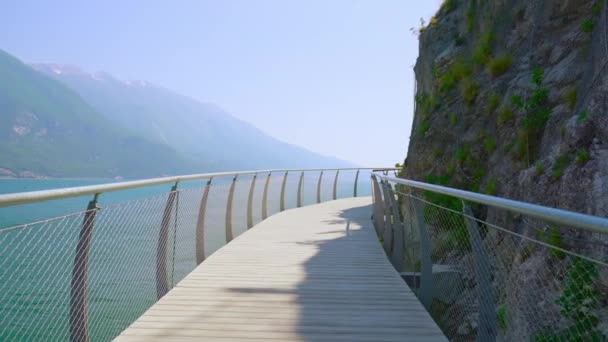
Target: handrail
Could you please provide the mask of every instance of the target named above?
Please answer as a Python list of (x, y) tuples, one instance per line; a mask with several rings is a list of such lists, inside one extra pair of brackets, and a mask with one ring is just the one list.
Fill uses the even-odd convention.
[(56, 189), (4, 194), (0, 194), (0, 207), (40, 202), (57, 199), (99, 194), (104, 193), (137, 188), (147, 186), (188, 181), (214, 178), (223, 177), (229, 177), (245, 175), (252, 175), (258, 173), (293, 172), (311, 172), (329, 170), (342, 170), (346, 171), (351, 170), (396, 170), (393, 168), (375, 168), (364, 167), (360, 168), (294, 169), (260, 170), (252, 171), (243, 171), (212, 173), (208, 173), (174, 176), (104, 184)]
[(378, 172), (372, 172), (373, 175), (383, 180), (445, 195), (456, 197), (462, 200), (466, 200), (507, 210), (517, 213), (541, 219), (557, 224), (572, 226), (599, 233), (608, 234), (608, 218), (605, 218), (559, 209), (513, 200), (461, 190), (417, 181), (384, 175)]
[[(50, 333), (49, 337), (61, 334), (73, 341), (88, 341), (92, 339), (110, 339), (115, 337), (115, 328), (102, 332), (97, 329), (102, 320), (97, 318), (103, 310), (90, 310), (89, 299), (92, 289), (106, 289), (95, 280), (111, 274), (121, 276), (121, 270), (113, 270), (112, 257), (99, 263), (106, 253), (131, 256), (135, 259), (142, 257), (156, 265), (151, 269), (148, 263), (142, 264), (137, 276), (156, 288), (155, 294), (147, 293), (146, 298), (160, 299), (176, 284), (174, 274), (179, 264), (180, 271), (191, 269), (205, 260), (206, 226), (214, 227), (217, 221), (208, 219), (208, 214), (224, 211), (224, 242), (229, 243), (241, 230), (234, 230), (244, 222), (234, 224), (233, 217), (243, 218), (246, 212), (247, 228), (253, 228), (256, 222), (285, 209), (304, 205), (304, 174), (310, 170), (310, 179), (320, 176), (316, 184), (316, 201), (307, 200), (308, 204), (337, 198), (338, 174), (341, 181), (345, 170), (350, 170), (356, 182), (345, 179), (354, 192), (346, 191), (346, 196), (355, 195), (360, 170), (388, 172), (395, 168), (316, 168), (307, 169), (236, 171), (175, 176), (57, 189), (5, 194), (0, 194), (0, 207), (84, 196), (91, 198), (84, 210), (72, 209), (68, 215), (48, 218), (42, 221), (19, 224), (6, 228), (0, 227), (0, 233), (11, 232), (0, 236), (5, 250), (14, 251), (8, 262), (24, 275), (31, 268), (21, 266), (26, 263), (39, 272), (47, 272), (47, 267), (35, 269), (42, 265), (56, 267), (72, 259), (72, 271), (69, 286), (69, 301), (62, 304), (69, 307), (69, 329)], [(98, 206), (99, 197), (105, 193), (151, 186), (160, 186), (159, 194), (144, 194), (136, 200), (128, 200), (109, 206)], [(22, 310), (11, 310), (16, 313), (0, 317), (0, 337), (7, 331), (20, 330), (22, 321), (31, 318)], [(18, 301), (21, 275), (0, 284), (0, 306), (8, 299)], [(22, 249), (43, 239), (58, 241), (51, 247), (53, 254), (43, 255), (38, 253), (46, 248), (26, 248), (29, 253), (22, 255)], [(259, 177), (264, 177), (263, 193), (260, 201), (256, 199), (261, 216), (253, 219), (255, 187)], [(328, 181), (321, 182), (323, 175), (334, 174), (332, 196), (321, 196), (321, 185), (330, 186)], [(287, 190), (288, 176), (292, 176), (290, 180), (298, 182), (296, 199)], [(116, 310), (127, 310), (128, 304), (117, 301), (110, 306)], [(278, 177), (282, 178), (280, 194), (270, 186)], [(237, 196), (236, 188), (249, 187), (248, 196)], [(67, 279), (68, 275), (48, 273), (50, 279)], [(202, 180), (187, 187), (179, 188), (180, 182)], [(29, 308), (33, 301), (24, 300), (15, 305)], [(130, 324), (132, 316), (125, 313), (120, 322)], [(176, 258), (176, 251), (189, 254), (189, 259)], [(36, 284), (49, 280), (40, 276)], [(35, 333), (45, 333), (42, 325)], [(0, 268), (7, 264), (0, 259)], [(116, 239), (126, 243), (113, 244)], [(210, 195), (215, 185), (215, 196)], [(104, 268), (90, 267), (103, 264)], [(124, 298), (125, 292), (115, 297)], [(226, 180), (217, 183), (218, 177)], [(31, 291), (39, 290), (32, 286)]]

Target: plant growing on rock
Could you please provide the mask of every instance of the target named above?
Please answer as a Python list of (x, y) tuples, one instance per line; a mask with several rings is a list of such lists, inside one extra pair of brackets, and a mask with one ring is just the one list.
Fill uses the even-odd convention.
[(512, 65), (512, 57), (508, 55), (502, 55), (500, 56), (491, 58), (488, 62), (487, 67), (487, 71), (491, 77), (497, 77), (504, 74)]
[(486, 137), (484, 145), (485, 145), (485, 149), (488, 154), (490, 154), (495, 151), (496, 146), (496, 142), (494, 138), (492, 137)]
[(551, 110), (548, 104), (548, 89), (542, 86), (544, 72), (542, 68), (534, 67), (531, 71), (531, 81), (535, 86), (530, 97), (524, 103), (520, 95), (512, 96), (511, 101), (516, 108), (524, 110), (525, 114), (522, 124), (522, 129), (518, 133), (517, 145), (518, 147), (516, 156), (521, 160), (525, 156), (528, 165), (530, 165), (531, 157), (538, 148), (538, 143), (542, 135), (544, 127), (550, 116)]
[[(468, 232), (464, 218), (461, 214), (463, 207), (462, 201), (457, 198), (428, 191), (424, 191), (423, 193), (426, 200), (434, 204), (425, 206), (424, 214), (425, 218), (425, 222), (433, 224), (440, 229), (439, 244), (439, 250), (447, 250), (470, 251), (470, 246)], [(452, 176), (451, 173), (440, 175), (429, 175), (425, 178), (427, 183), (442, 185), (447, 185)], [(451, 209), (446, 211), (444, 208)]]
[(553, 226), (551, 226), (548, 233), (546, 243), (557, 248), (551, 248), (550, 251), (553, 256), (557, 258), (562, 259), (565, 257), (565, 253), (560, 249), (563, 249), (562, 239), (557, 228)]
[(500, 98), (494, 93), (493, 93), (488, 96), (487, 104), (488, 106), (488, 112), (491, 113), (495, 111), (499, 104), (500, 100)]
[(510, 99), (511, 104), (516, 108), (514, 109), (519, 109), (523, 108), (524, 105), (522, 97), (519, 95), (512, 95)]
[(473, 51), (472, 60), (475, 64), (481, 65), (485, 65), (489, 60), (491, 56), (492, 50), (492, 44), (494, 40), (494, 32), (490, 31), (483, 34), (478, 41), (476, 46)]
[(535, 165), (535, 173), (536, 175), (540, 175), (544, 173), (544, 166), (541, 162), (537, 162)]
[(466, 11), (465, 16), (467, 31), (468, 33), (472, 32), (473, 28), (474, 28), (476, 16), (477, 2), (476, 0), (472, 0), (469, 4), (469, 6)]
[(452, 113), (449, 118), (450, 122), (452, 125), (456, 125), (457, 121), (457, 117), (456, 114)]
[(602, 1), (601, 0), (597, 0), (595, 4), (592, 7), (592, 14), (597, 15), (599, 15), (601, 10), (601, 5)]
[(460, 59), (456, 59), (440, 77), (439, 75), (439, 91), (443, 93), (447, 92), (452, 89), (455, 85), (463, 79), (471, 74), (471, 68), (467, 63)]
[(458, 34), (457, 33), (454, 37), (454, 41), (456, 46), (462, 46), (465, 42), (465, 38)]
[(586, 120), (588, 116), (588, 112), (587, 111), (583, 111), (579, 113), (577, 117), (577, 123), (581, 123), (585, 121)]
[(592, 19), (588, 18), (581, 23), (581, 28), (582, 32), (587, 33), (591, 33), (593, 30), (595, 25)]
[(458, 1), (456, 0), (444, 0), (441, 5), (440, 7), (440, 11), (444, 11), (446, 14), (451, 12), (452, 11), (457, 7), (458, 3)]
[(596, 287), (599, 276), (596, 264), (590, 261), (575, 256), (567, 270), (563, 283), (563, 290), (557, 302), (561, 308), (560, 312), (563, 317), (571, 319), (572, 323), (570, 327), (557, 331), (542, 331), (531, 339), (538, 342), (561, 341), (604, 341), (606, 337), (597, 327), (599, 319), (592, 311), (600, 305), (600, 294)]
[(576, 154), (575, 161), (578, 165), (584, 165), (590, 158), (590, 152), (584, 149), (579, 149)]
[(457, 161), (462, 163), (463, 162), (468, 158), (469, 154), (469, 148), (467, 144), (463, 144), (459, 146), (458, 146), (456, 150), (455, 155)]
[(438, 109), (440, 104), (431, 93), (431, 96), (423, 92), (420, 94), (416, 94), (415, 99), (416, 103), (422, 114), (423, 118), (428, 118), (432, 110)]
[(513, 118), (513, 112), (510, 107), (505, 106), (500, 110), (498, 118), (498, 123), (499, 125), (503, 125), (508, 122)]
[(493, 178), (489, 180), (488, 181), (485, 188), (485, 193), (492, 196), (496, 195), (497, 191), (497, 180)]
[(527, 133), (527, 131), (523, 129), (520, 129), (517, 131), (517, 135), (515, 143), (515, 157), (520, 160), (523, 160), (528, 154)]
[(420, 135), (424, 135), (427, 131), (429, 127), (429, 123), (426, 119), (422, 121), (419, 127), (418, 131)]
[(597, 318), (592, 315), (591, 310), (598, 305), (599, 294), (594, 285), (599, 276), (596, 264), (578, 257), (575, 257), (567, 272), (565, 280), (565, 286), (558, 302), (562, 308), (561, 312), (563, 316), (573, 319), (576, 323), (584, 320), (597, 321)]
[(574, 110), (576, 104), (577, 96), (577, 89), (574, 87), (570, 87), (572, 88), (568, 88), (565, 92), (565, 97), (567, 105), (570, 110)]
[(469, 106), (473, 104), (478, 94), (479, 89), (479, 85), (474, 81), (470, 78), (465, 78), (461, 83), (461, 94), (465, 105)]
[(555, 179), (559, 179), (562, 176), (565, 169), (570, 163), (571, 157), (569, 153), (564, 153), (557, 157), (553, 165), (552, 170), (552, 175)]
[(497, 317), (498, 327), (503, 331), (505, 331), (507, 327), (506, 320), (506, 306), (503, 304), (504, 305), (500, 305), (497, 310)]

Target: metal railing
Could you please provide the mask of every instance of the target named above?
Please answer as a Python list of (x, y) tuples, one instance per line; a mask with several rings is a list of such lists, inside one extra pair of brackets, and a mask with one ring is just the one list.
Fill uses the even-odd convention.
[(446, 187), (393, 177), (376, 171), (372, 175), (374, 224), (386, 253), (446, 335), (452, 340), (557, 341), (605, 341), (608, 337), (608, 219), (525, 203)]
[[(369, 194), (370, 188), (360, 188), (361, 174), (384, 168), (343, 168), (338, 169), (272, 170), (201, 174), (0, 195), (0, 208), (11, 206), (22, 210), (26, 221), (4, 227), (0, 217), (0, 340), (65, 340), (80, 341), (113, 339), (215, 250), (264, 219), (277, 212), (326, 200)], [(58, 199), (92, 196), (82, 205), (84, 210), (58, 215), (33, 222), (27, 212), (31, 203), (53, 201), (44, 205), (60, 207)], [(140, 196), (122, 196), (139, 190)], [(105, 196), (115, 199), (104, 205)], [(257, 186), (261, 180), (264, 186)]]

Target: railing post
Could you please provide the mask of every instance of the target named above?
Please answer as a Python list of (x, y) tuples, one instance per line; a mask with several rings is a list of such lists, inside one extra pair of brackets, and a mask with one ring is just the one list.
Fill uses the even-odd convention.
[(90, 245), (96, 214), (98, 209), (97, 204), (99, 194), (95, 194), (93, 199), (89, 202), (86, 210), (81, 228), (74, 258), (71, 283), (70, 306), (70, 340), (74, 342), (89, 341), (88, 328), (88, 262)]
[(414, 208), (416, 225), (418, 226), (420, 238), (420, 256), (421, 264), (419, 298), (422, 304), (429, 310), (433, 299), (434, 284), (433, 283), (431, 251), (431, 242), (427, 227), (426, 226), (424, 218), (424, 209), (422, 204), (419, 200), (413, 199), (411, 202)]
[(375, 175), (372, 175), (371, 178), (372, 178), (374, 211), (373, 213), (374, 225), (378, 237), (381, 237), (384, 231), (384, 206), (382, 193), (379, 186), (378, 181)]
[(467, 206), (463, 204), (463, 212), (465, 216), (471, 248), (475, 265), (475, 272), (477, 277), (479, 302), (479, 325), (477, 337), (476, 341), (495, 341), (497, 334), (497, 321), (496, 310), (492, 285), (491, 268), (487, 254), (483, 246), (481, 237), (478, 230), (478, 226), (471, 209)]
[(235, 188), (238, 175), (235, 175), (231, 183), (228, 196), (226, 208), (225, 219), (225, 238), (227, 244), (233, 239), (232, 222), (232, 207)]
[(174, 205), (178, 183), (176, 182), (169, 193), (165, 208), (163, 213), (157, 246), (156, 269), (156, 280), (157, 298), (160, 299), (168, 292), (167, 269), (167, 248), (168, 232), (172, 210)]
[(360, 170), (361, 169), (357, 169), (354, 184), (354, 196), (352, 197), (357, 197), (358, 181)]
[(317, 203), (321, 203), (321, 186), (323, 174), (323, 169), (320, 173), (318, 180), (317, 187)]
[(402, 223), (398, 206), (398, 202), (395, 200), (395, 196), (392, 185), (389, 182), (388, 186), (388, 190), (390, 205), (392, 209), (393, 223), (393, 241), (392, 252), (391, 257), (393, 265), (397, 271), (401, 271), (403, 267), (404, 239), (404, 228)]
[(298, 208), (302, 207), (302, 189), (303, 185), (304, 171), (302, 171), (299, 178), (297, 194), (297, 206)]
[(253, 175), (248, 196), (247, 213), (247, 228), (249, 229), (253, 227), (253, 198), (255, 186), (257, 175), (257, 173)]
[(263, 193), (262, 206), (262, 220), (266, 219), (268, 216), (267, 205), (267, 201), (268, 189), (271, 177), (272, 172), (269, 172), (265, 182)]
[(337, 199), (337, 190), (338, 178), (340, 170), (337, 170), (335, 176), (334, 180), (333, 187), (332, 199), (335, 200)]
[(197, 264), (202, 263), (205, 259), (204, 236), (204, 227), (206, 208), (209, 192), (211, 186), (212, 178), (209, 178), (204, 189), (199, 208), (198, 217), (196, 227), (195, 239), (196, 247), (195, 246), (196, 254), (196, 260)]
[(283, 178), (282, 183), (280, 195), (280, 210), (281, 212), (285, 210), (285, 193), (286, 183), (288, 175), (288, 171), (286, 171)]
[(393, 225), (392, 220), (391, 207), (392, 203), (391, 203), (387, 188), (388, 181), (382, 180), (382, 186), (384, 202), (384, 219), (383, 244), (384, 249), (387, 255), (391, 255), (392, 253)]

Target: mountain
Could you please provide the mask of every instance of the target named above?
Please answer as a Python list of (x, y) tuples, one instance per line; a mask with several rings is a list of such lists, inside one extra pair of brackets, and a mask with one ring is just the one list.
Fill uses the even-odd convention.
[(215, 105), (198, 101), (143, 81), (124, 82), (106, 73), (87, 73), (75, 67), (53, 64), (38, 64), (32, 66), (37, 70), (63, 83), (76, 92), (109, 120), (139, 134), (147, 139), (166, 144), (183, 153), (195, 162), (204, 163), (211, 169), (218, 170), (256, 169), (302, 167), (325, 167), (348, 166), (346, 162), (333, 158), (321, 156), (299, 147), (282, 142), (265, 134), (255, 127), (230, 115)]
[(167, 145), (148, 139), (117, 126), (94, 109), (76, 93), (61, 83), (34, 70), (6, 52), (0, 50), (0, 170), (3, 175), (34, 175), (76, 177), (140, 177), (179, 173), (194, 169), (197, 164), (182, 157), (173, 149)]

